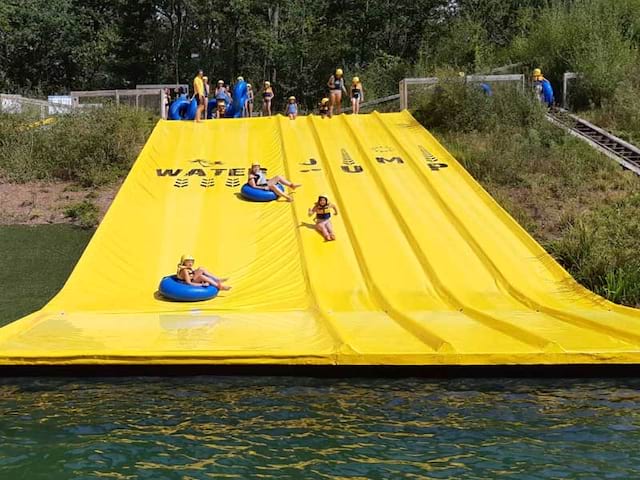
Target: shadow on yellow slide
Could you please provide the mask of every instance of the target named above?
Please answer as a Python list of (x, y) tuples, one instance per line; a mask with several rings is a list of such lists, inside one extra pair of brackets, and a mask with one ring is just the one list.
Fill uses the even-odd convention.
[[(235, 119), (202, 123), (159, 121), (109, 211), (61, 292), (46, 307), (0, 330), (0, 364), (224, 364), (467, 365), (640, 363), (640, 311), (616, 306), (579, 286), (469, 175), (445, 149), (406, 112), (355, 116), (283, 118)], [(156, 291), (160, 278), (173, 272), (182, 252), (193, 253), (196, 263), (230, 279), (233, 290), (201, 303), (176, 303), (164, 300)], [(271, 176), (280, 173), (304, 185), (293, 194), (295, 202), (251, 203), (238, 197), (252, 162), (260, 162)], [(336, 242), (323, 242), (306, 213), (319, 194), (326, 194), (341, 210), (332, 220), (338, 237)]]

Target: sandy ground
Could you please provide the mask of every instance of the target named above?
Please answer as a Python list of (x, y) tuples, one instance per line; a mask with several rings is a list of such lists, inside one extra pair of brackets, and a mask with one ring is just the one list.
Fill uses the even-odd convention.
[(96, 205), (100, 212), (100, 221), (119, 190), (120, 184), (96, 188), (83, 188), (68, 182), (29, 182), (22, 184), (0, 183), (0, 225), (17, 224), (73, 223), (72, 219), (66, 217), (63, 210), (86, 199)]

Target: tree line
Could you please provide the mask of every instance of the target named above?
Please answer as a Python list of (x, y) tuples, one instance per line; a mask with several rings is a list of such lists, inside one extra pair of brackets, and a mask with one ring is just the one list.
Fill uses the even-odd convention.
[(133, 87), (140, 83), (190, 83), (197, 68), (203, 68), (213, 81), (221, 78), (228, 82), (240, 74), (252, 82), (271, 81), (281, 95), (296, 95), (303, 103), (314, 104), (323, 93), (327, 79), (337, 66), (344, 68), (346, 76), (359, 75), (369, 93), (368, 98), (396, 92), (398, 79), (408, 75), (428, 75), (444, 65), (470, 72), (481, 72), (506, 63), (523, 63), (523, 69), (541, 65), (548, 77), (557, 82), (563, 70), (585, 68), (597, 78), (592, 88), (596, 102), (619, 82), (637, 62), (637, 48), (640, 37), (640, 0), (414, 0), (410, 2), (383, 0), (184, 0), (6, 0), (0, 3), (0, 90), (9, 92), (62, 93), (72, 90)]

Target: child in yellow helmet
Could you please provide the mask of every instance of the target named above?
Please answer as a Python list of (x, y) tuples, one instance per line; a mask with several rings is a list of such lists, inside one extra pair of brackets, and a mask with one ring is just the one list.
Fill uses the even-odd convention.
[(274, 95), (274, 92), (269, 81), (264, 82), (263, 92), (262, 97), (263, 95), (263, 105), (262, 110), (263, 116), (271, 116), (272, 113), (271, 106), (272, 99)]
[(298, 105), (297, 105), (295, 96), (290, 96), (288, 99), (287, 108), (286, 112), (289, 118), (289, 119), (293, 120), (297, 118), (298, 112)]
[(352, 109), (352, 114), (359, 114), (360, 108), (360, 104), (364, 101), (364, 97), (363, 88), (361, 83), (359, 77), (355, 76), (352, 80), (352, 83), (350, 89), (350, 93)]
[(329, 117), (330, 119), (331, 115), (331, 114), (329, 106), (329, 98), (325, 97), (319, 102), (319, 112), (321, 116), (321, 118)]
[(331, 217), (331, 209), (335, 213), (333, 214), (338, 215), (337, 207), (328, 201), (328, 196), (324, 195), (320, 195), (315, 203), (308, 211), (308, 215), (311, 216), (315, 214), (315, 225), (316, 229), (323, 237), (327, 241), (331, 241), (336, 239), (330, 219)]
[(185, 254), (181, 257), (180, 262), (177, 267), (177, 276), (179, 280), (181, 280), (190, 285), (201, 286), (205, 287), (211, 285), (212, 285), (222, 291), (226, 291), (232, 288), (223, 284), (229, 279), (223, 278), (219, 278), (212, 274), (202, 267), (194, 269), (194, 262), (195, 260), (193, 256)]
[(333, 114), (333, 110), (335, 105), (337, 114), (341, 113), (342, 92), (347, 93), (344, 83), (343, 73), (342, 69), (338, 68), (335, 72), (335, 74), (331, 75), (327, 83), (330, 91), (330, 99), (329, 110), (331, 115)]
[(216, 107), (215, 118), (217, 119), (224, 118), (226, 114), (226, 103), (224, 99), (217, 99), (216, 102)]

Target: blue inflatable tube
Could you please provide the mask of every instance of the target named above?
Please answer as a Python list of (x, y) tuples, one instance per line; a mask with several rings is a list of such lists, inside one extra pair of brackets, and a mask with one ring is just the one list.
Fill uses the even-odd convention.
[(542, 90), (544, 102), (550, 107), (553, 105), (554, 99), (554, 94), (553, 89), (550, 82), (546, 79), (545, 79), (543, 80), (542, 81)]
[[(267, 202), (272, 201), (277, 199), (278, 197), (275, 193), (271, 191), (267, 191), (259, 189), (252, 187), (248, 184), (244, 184), (241, 189), (241, 194), (245, 199), (258, 202)], [(277, 188), (284, 192), (284, 188), (281, 184), (277, 184)]]
[(158, 290), (166, 298), (177, 301), (188, 302), (202, 301), (214, 298), (218, 293), (218, 288), (212, 285), (206, 287), (200, 286), (190, 285), (178, 279), (176, 275), (172, 275), (162, 278)]
[(227, 106), (226, 117), (231, 118), (238, 118), (242, 117), (243, 112), (243, 108), (247, 100), (247, 83), (243, 80), (235, 84), (233, 90), (233, 102)]
[(169, 108), (169, 120), (194, 120), (196, 115), (197, 107), (197, 102), (194, 98), (190, 101), (186, 99), (178, 99), (171, 104)]

